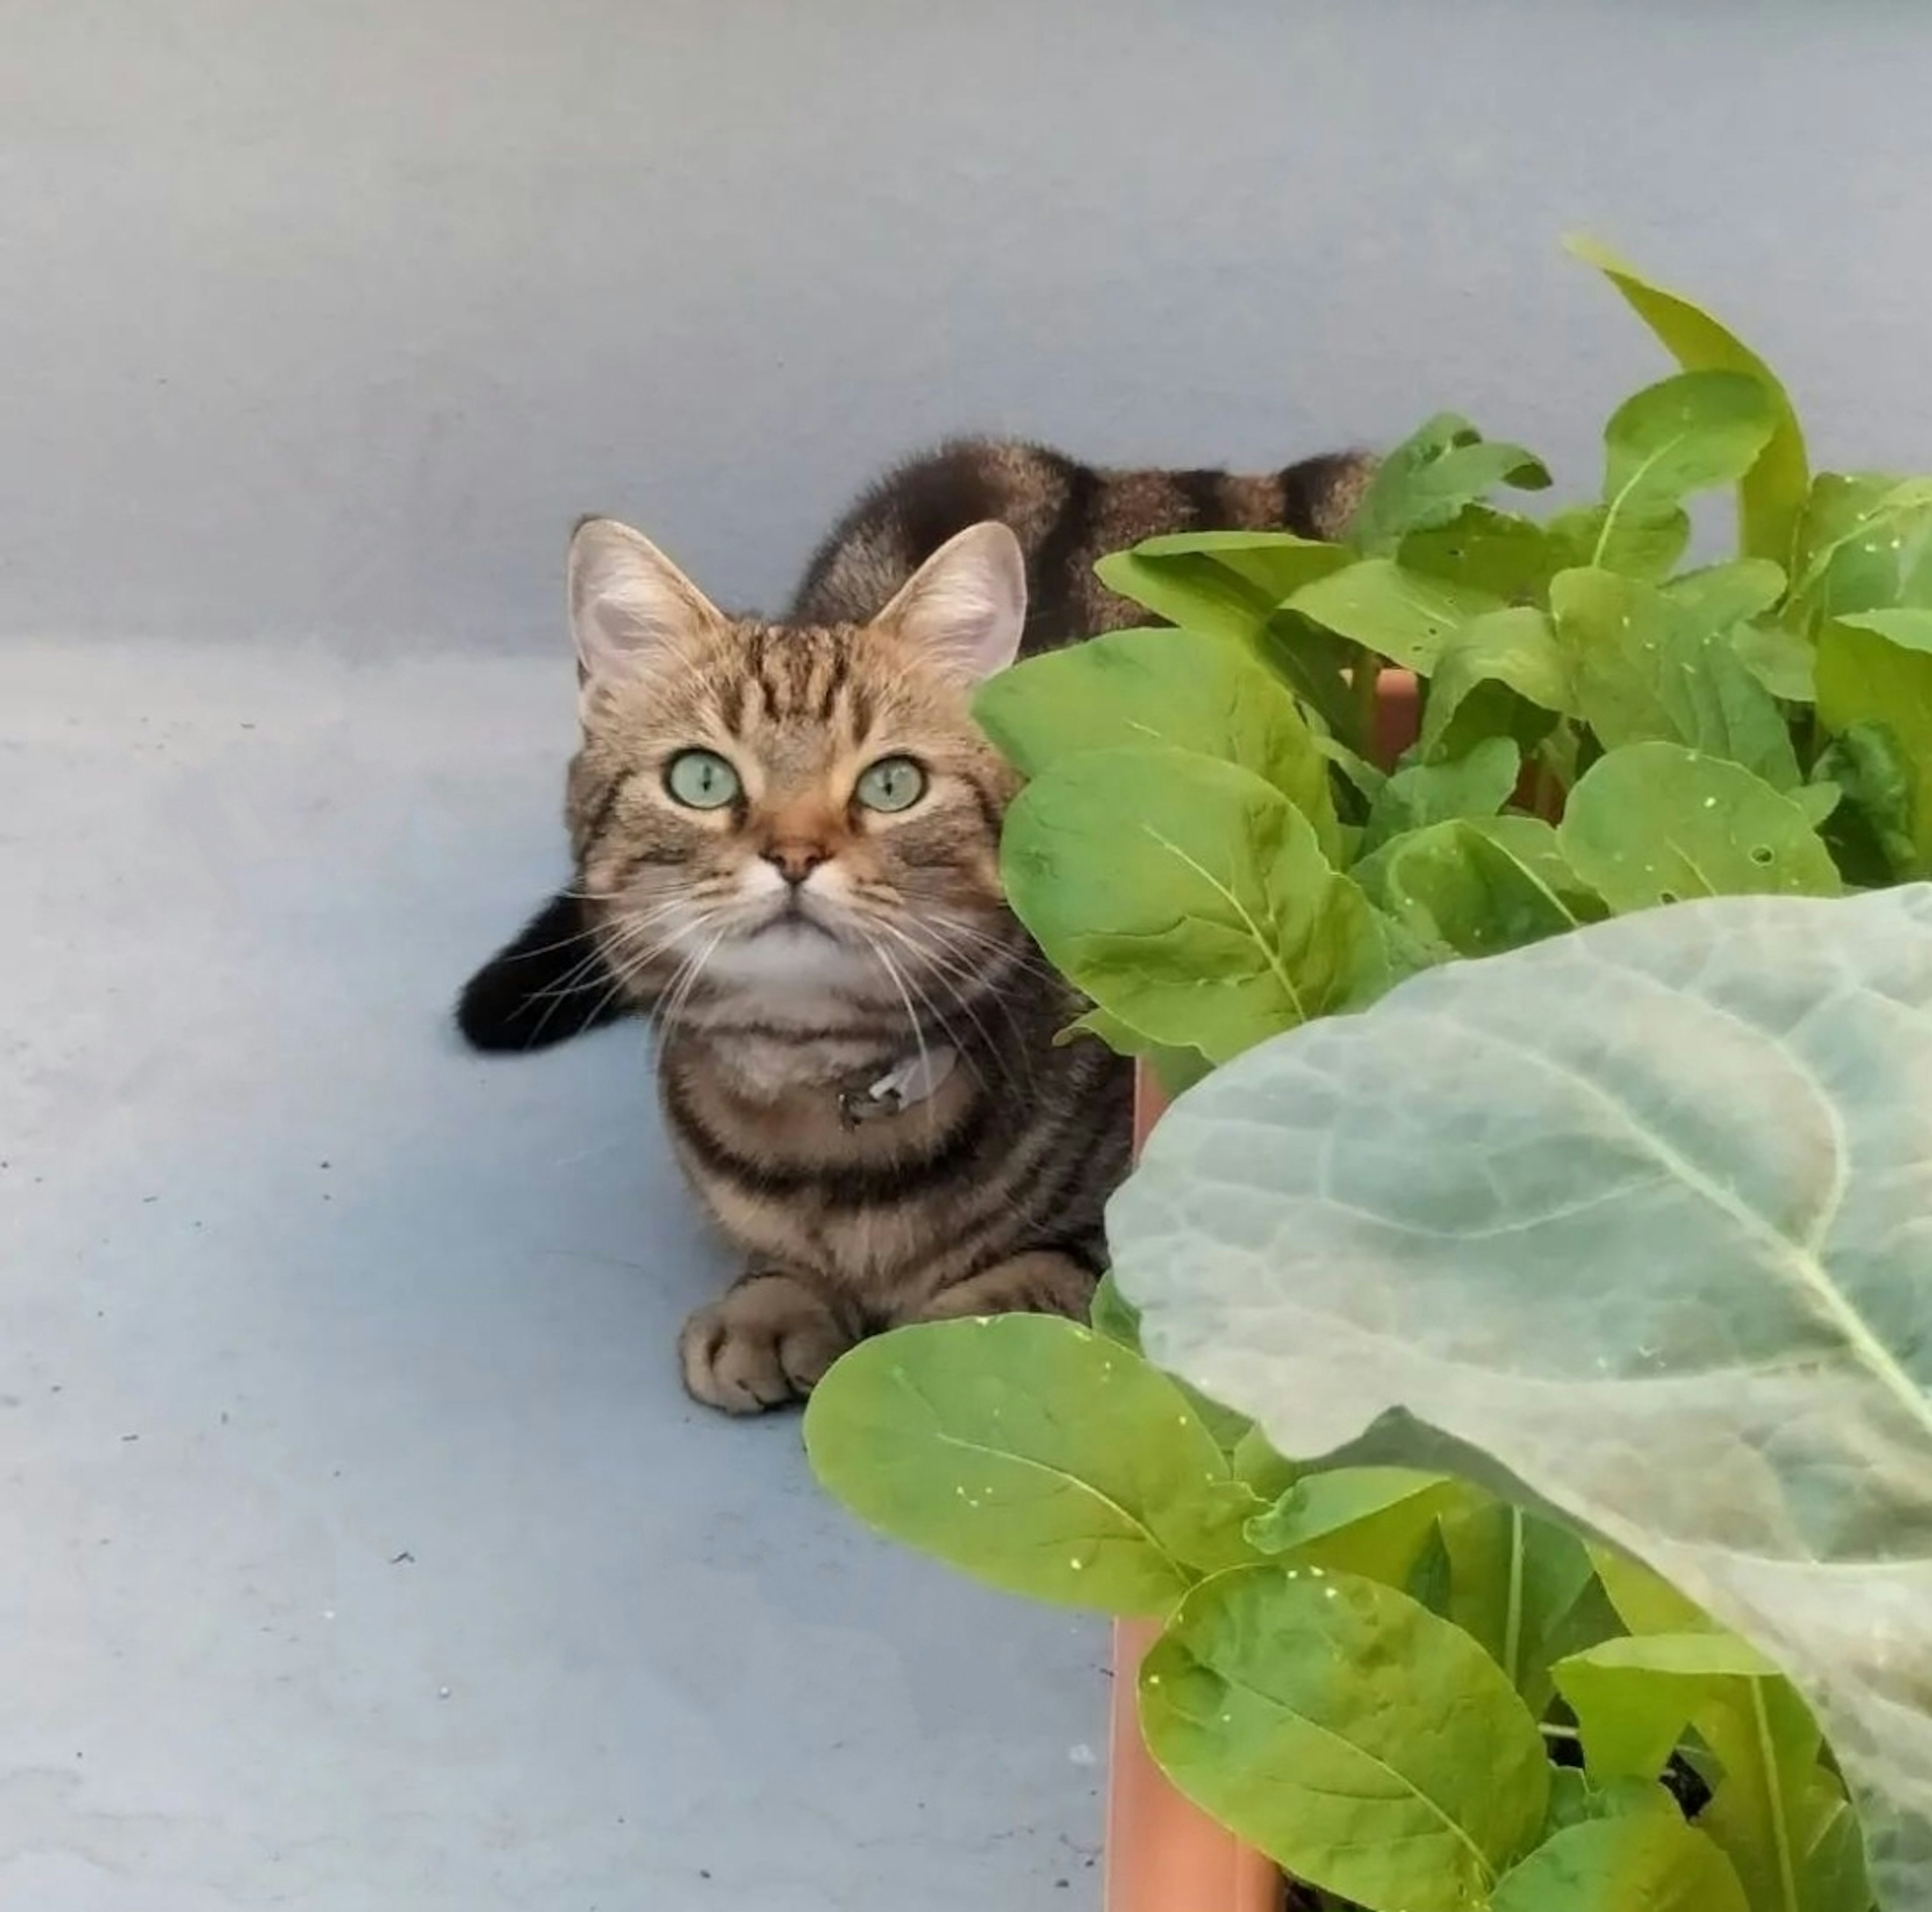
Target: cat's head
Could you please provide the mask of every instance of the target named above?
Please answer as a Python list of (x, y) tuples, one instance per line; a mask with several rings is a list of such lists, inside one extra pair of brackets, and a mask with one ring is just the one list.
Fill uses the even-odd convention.
[[(577, 864), (576, 901), (604, 972), (574, 983), (652, 999), (700, 965), (705, 983), (778, 1001), (793, 990), (839, 991), (898, 1005), (908, 987), (965, 973), (1011, 935), (998, 877), (998, 826), (1015, 780), (970, 718), (973, 688), (1015, 656), (1027, 609), (1024, 560), (1012, 532), (991, 522), (965, 530), (935, 553), (871, 622), (820, 628), (777, 625), (724, 613), (644, 537), (615, 521), (596, 518), (579, 526), (570, 548), (568, 609), (578, 667), (582, 741), (568, 773), (568, 818)], [(541, 970), (554, 983), (566, 949), (546, 966), (513, 943), (472, 984), (463, 1012), (466, 1031), (479, 986), (509, 977), (534, 1011)], [(518, 941), (557, 943), (554, 907)], [(535, 1046), (529, 1013), (520, 1037), (484, 1046)], [(566, 1005), (556, 1035), (586, 1025)]]

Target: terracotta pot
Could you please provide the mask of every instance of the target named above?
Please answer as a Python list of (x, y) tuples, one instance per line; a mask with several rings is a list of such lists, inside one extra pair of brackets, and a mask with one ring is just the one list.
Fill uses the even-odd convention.
[[(1160, 1630), (1152, 1621), (1124, 1621), (1115, 1626), (1106, 1842), (1105, 1912), (1280, 1912), (1283, 1887), (1280, 1874), (1270, 1861), (1247, 1848), (1174, 1789), (1148, 1753), (1137, 1712), (1140, 1661)], [(1417, 680), (1408, 673), (1386, 672), (1378, 685), (1376, 755), (1384, 766), (1391, 763), (1416, 736), (1419, 716)], [(1137, 1079), (1135, 1116), (1136, 1152), (1166, 1104), (1159, 1086), (1144, 1071)]]

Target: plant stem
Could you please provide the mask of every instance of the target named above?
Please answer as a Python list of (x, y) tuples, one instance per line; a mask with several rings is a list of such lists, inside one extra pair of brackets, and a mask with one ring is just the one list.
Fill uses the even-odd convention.
[(1352, 684), (1358, 730), (1357, 746), (1364, 757), (1383, 768), (1377, 748), (1377, 719), (1378, 681), (1383, 661), (1377, 654), (1364, 646), (1360, 651), (1354, 667)]

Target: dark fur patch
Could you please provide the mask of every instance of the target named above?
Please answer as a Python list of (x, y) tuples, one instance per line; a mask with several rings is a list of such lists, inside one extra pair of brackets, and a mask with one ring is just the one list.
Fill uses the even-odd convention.
[(1321, 536), (1325, 505), (1337, 489), (1346, 484), (1361, 460), (1360, 454), (1333, 454), (1311, 457), (1285, 468), (1276, 475), (1281, 493), (1280, 520), (1283, 528), (1301, 537), (1314, 538)]
[(554, 896), (464, 986), (455, 1010), (456, 1026), (471, 1047), (487, 1053), (524, 1053), (548, 1047), (592, 1029), (621, 1020), (631, 1012), (629, 1004), (616, 999), (608, 969), (595, 955), (579, 901), (567, 891)]

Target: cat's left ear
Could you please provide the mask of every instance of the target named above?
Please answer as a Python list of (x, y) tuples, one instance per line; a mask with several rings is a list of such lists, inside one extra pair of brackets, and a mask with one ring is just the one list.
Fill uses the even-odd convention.
[(1024, 560), (1018, 538), (1006, 524), (987, 520), (957, 534), (928, 559), (880, 613), (874, 623), (923, 649), (963, 684), (974, 685), (1006, 667), (1017, 655), (1028, 610)]

